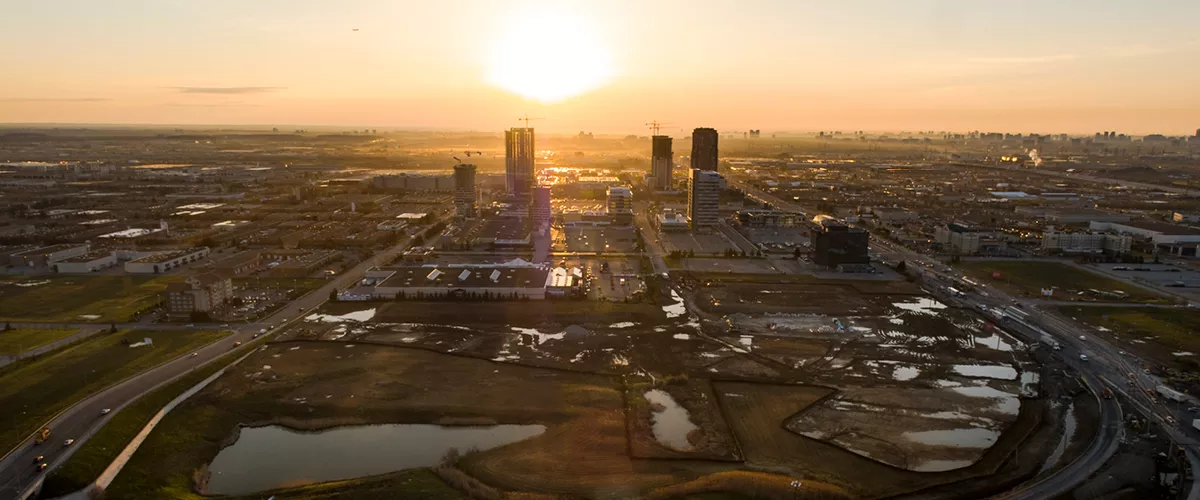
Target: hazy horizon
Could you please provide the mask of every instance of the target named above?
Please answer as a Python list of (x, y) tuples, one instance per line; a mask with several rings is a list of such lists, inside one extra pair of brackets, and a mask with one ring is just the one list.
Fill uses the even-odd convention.
[(1127, 134), (1192, 135), (1200, 125), (1200, 35), (1192, 28), (1200, 17), (1200, 3), (1179, 1), (1100, 4), (1082, 1), (981, 4), (938, 1), (853, 3), (844, 5), (785, 1), (537, 2), (497, 3), (469, 0), (403, 5), (380, 1), (268, 1), (253, 2), (211, 1), (21, 3), (10, 7), (0, 23), (0, 39), (13, 48), (3, 58), (14, 76), (0, 82), (0, 121), (15, 124), (272, 127), (319, 126), (491, 131), (519, 125), (518, 115), (541, 117), (531, 125), (548, 133), (649, 134), (644, 122), (656, 120), (672, 123), (663, 132), (677, 137), (700, 125), (725, 131), (900, 130), (982, 131), (1090, 134), (1108, 129)]

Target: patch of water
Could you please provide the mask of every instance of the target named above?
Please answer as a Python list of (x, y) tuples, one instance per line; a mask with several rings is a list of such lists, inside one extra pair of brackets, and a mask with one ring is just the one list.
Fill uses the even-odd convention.
[(896, 325), (904, 325), (905, 323), (906, 322), (902, 319), (897, 317), (893, 317), (889, 318), (889, 323)]
[(31, 281), (19, 283), (11, 283), (14, 285), (20, 287), (32, 287), (39, 286), (51, 283), (51, 280), (41, 280), (37, 281)]
[(947, 306), (931, 298), (918, 298), (910, 302), (897, 302), (892, 304), (892, 306), (908, 311), (923, 314), (931, 314), (936, 315), (938, 310), (947, 308)]
[(1186, 351), (1179, 351), (1177, 352), (1172, 352), (1173, 357), (1174, 356), (1181, 357), (1190, 356), (1194, 356), (1194, 353)]
[(969, 466), (974, 462), (967, 460), (925, 460), (913, 466), (908, 467), (909, 470), (920, 472), (941, 472), (953, 470)]
[(304, 318), (307, 321), (316, 321), (330, 323), (338, 323), (351, 321), (360, 322), (364, 322), (368, 321), (374, 317), (376, 313), (376, 308), (371, 308), (364, 310), (351, 312), (341, 315), (334, 315), (314, 313)]
[(969, 397), (989, 399), (995, 400), (997, 403), (994, 409), (1000, 412), (1014, 415), (1018, 413), (1020, 408), (1020, 401), (1017, 395), (1007, 392), (995, 389), (985, 385), (975, 385), (977, 386), (955, 387), (951, 387), (950, 390)]
[(673, 288), (670, 291), (671, 298), (676, 301), (676, 303), (662, 306), (662, 310), (665, 312), (668, 319), (678, 317), (686, 314), (686, 305), (681, 296)]
[(753, 337), (744, 335), (739, 337), (739, 343), (747, 348), (747, 350), (751, 350), (753, 345)]
[(941, 446), (967, 448), (987, 448), (993, 446), (1001, 433), (996, 430), (972, 427), (968, 428), (949, 429), (907, 432), (903, 433), (904, 438), (910, 441), (933, 446)]
[(1039, 396), (1039, 386), (1040, 374), (1036, 372), (1027, 370), (1022, 372), (1020, 378), (1020, 393), (1022, 397), (1035, 398)]
[(673, 338), (677, 340), (689, 340), (690, 338), (689, 334), (683, 333), (678, 333), (673, 335)]
[(1010, 366), (1002, 365), (964, 364), (962, 365), (953, 365), (952, 370), (956, 373), (968, 377), (985, 378), (989, 378), (1001, 380), (1015, 380), (1018, 376), (1017, 370)]
[(995, 350), (1005, 352), (1011, 352), (1018, 343), (1011, 343), (1006, 340), (998, 333), (993, 333), (992, 335), (985, 337), (974, 337), (975, 345), (989, 348)]
[(629, 362), (627, 358), (621, 355), (613, 355), (613, 359), (612, 364), (616, 366), (628, 366)]
[(549, 334), (543, 333), (534, 328), (530, 328), (510, 327), (512, 331), (524, 336), (530, 336), (535, 339), (536, 345), (540, 345), (550, 340), (560, 340), (565, 338), (565, 332), (561, 332), (556, 334)]
[(919, 368), (908, 366), (897, 366), (892, 373), (893, 380), (900, 381), (906, 381), (914, 379), (922, 373)]
[(622, 329), (632, 327), (637, 325), (633, 322), (620, 322), (609, 325), (609, 328), (618, 329)]
[(699, 428), (690, 421), (688, 413), (685, 409), (678, 405), (670, 395), (664, 391), (655, 389), (645, 393), (644, 397), (650, 402), (662, 408), (661, 410), (656, 409), (652, 415), (652, 429), (656, 440), (661, 444), (670, 448), (682, 451), (688, 451), (694, 448), (687, 439), (688, 434)]
[(1073, 401), (1068, 407), (1065, 415), (1064, 428), (1063, 434), (1052, 453), (1046, 460), (1039, 472), (1045, 472), (1054, 467), (1062, 457), (1076, 430), (1077, 424), (1074, 412)]
[(500, 425), (485, 427), (449, 427), (420, 424), (393, 424), (343, 427), (319, 432), (301, 432), (278, 426), (243, 428), (235, 444), (221, 450), (209, 466), (208, 492), (217, 495), (242, 495), (275, 488), (372, 475), (406, 469), (436, 465), (451, 447), (463, 451), (474, 448), (485, 450), (537, 436), (546, 431), (543, 425)]
[(78, 318), (88, 320), (94, 320), (98, 319), (102, 317), (101, 315), (91, 314), (82, 314), (84, 315), (79, 315)]

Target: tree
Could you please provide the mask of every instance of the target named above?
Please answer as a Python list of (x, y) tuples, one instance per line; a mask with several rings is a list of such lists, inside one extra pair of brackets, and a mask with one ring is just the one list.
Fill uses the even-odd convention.
[(795, 259), (797, 259), (797, 260), (801, 258), (802, 252), (800, 247), (795, 247), (794, 250), (793, 254)]
[(109, 328), (110, 333), (114, 333), (117, 332), (117, 328), (115, 324), (115, 323), (111, 324), (110, 325), (110, 330)]
[(328, 300), (331, 302), (336, 302), (339, 300), (337, 291), (338, 290), (334, 289), (330, 291), (329, 298)]
[(897, 271), (901, 272), (905, 272), (906, 270), (906, 261), (900, 261), (897, 265), (896, 267)]

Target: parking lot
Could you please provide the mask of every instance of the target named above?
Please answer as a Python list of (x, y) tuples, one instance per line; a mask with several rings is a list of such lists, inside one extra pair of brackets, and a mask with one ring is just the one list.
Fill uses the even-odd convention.
[(1128, 279), (1141, 284), (1162, 287), (1180, 287), (1193, 288), (1200, 287), (1200, 272), (1180, 268), (1165, 264), (1103, 264), (1095, 266), (1100, 270), (1116, 277)]
[(667, 252), (678, 250), (684, 252), (693, 252), (697, 256), (723, 255), (726, 250), (732, 249), (741, 252), (739, 248), (718, 231), (710, 233), (672, 232), (659, 232), (663, 248)]
[(606, 253), (626, 253), (636, 251), (636, 230), (632, 227), (596, 226), (598, 227), (567, 227), (561, 230), (563, 236), (555, 238), (557, 244), (565, 246), (565, 251), (571, 252)]

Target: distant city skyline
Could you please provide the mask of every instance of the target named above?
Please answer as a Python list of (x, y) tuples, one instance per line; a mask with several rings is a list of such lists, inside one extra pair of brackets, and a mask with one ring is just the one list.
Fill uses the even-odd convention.
[(1200, 49), (1200, 2), (1177, 0), (1139, 2), (1033, 2), (865, 1), (848, 3), (766, 0), (561, 2), (456, 0), (409, 4), (372, 0), (338, 2), (265, 0), (261, 1), (64, 1), (14, 3), (0, 21), (0, 43), (12, 48), (1, 58), (12, 75), (0, 82), (0, 121), (9, 123), (309, 126), (502, 130), (517, 126), (520, 113), (548, 118), (535, 125), (541, 132), (651, 133), (640, 124), (653, 119), (673, 123), (660, 133), (683, 138), (693, 127), (710, 126), (720, 131), (911, 130), (981, 131), (1090, 134), (1110, 129), (1129, 134), (1193, 135), (1200, 124)]

